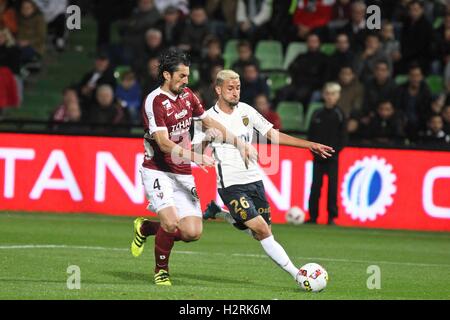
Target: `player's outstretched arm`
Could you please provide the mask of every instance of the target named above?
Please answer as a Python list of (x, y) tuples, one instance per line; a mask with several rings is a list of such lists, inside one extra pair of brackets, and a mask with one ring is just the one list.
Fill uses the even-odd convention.
[(258, 154), (256, 150), (253, 146), (249, 144), (244, 142), (244, 141), (237, 137), (228, 130), (220, 123), (208, 116), (202, 120), (203, 124), (206, 129), (216, 128), (221, 132), (222, 136), (222, 141), (233, 145), (240, 151), (247, 168), (250, 161), (257, 161), (258, 157)]
[(167, 154), (171, 154), (172, 158), (176, 161), (181, 159), (187, 162), (195, 162), (202, 169), (207, 172), (206, 167), (214, 166), (214, 159), (204, 154), (199, 154), (183, 148), (175, 143), (169, 139), (168, 132), (164, 130), (153, 132), (153, 137), (162, 152)]
[(331, 147), (321, 144), (302, 139), (293, 137), (289, 135), (280, 132), (272, 128), (267, 132), (266, 136), (272, 143), (281, 145), (292, 146), (300, 148), (304, 148), (308, 149), (312, 152), (322, 157), (322, 158), (326, 158), (331, 157), (335, 150)]

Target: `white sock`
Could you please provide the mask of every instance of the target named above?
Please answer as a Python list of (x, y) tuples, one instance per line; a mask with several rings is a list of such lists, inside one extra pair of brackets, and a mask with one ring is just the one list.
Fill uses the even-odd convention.
[[(222, 211), (216, 214), (216, 217), (222, 218), (223, 219), (229, 223), (233, 225), (236, 223), (235, 219), (233, 218), (229, 212), (223, 209), (222, 210)], [(252, 231), (248, 228), (243, 230), (242, 231), (250, 235), (251, 236), (253, 236)]]
[(264, 250), (269, 257), (283, 269), (290, 274), (295, 280), (298, 272), (298, 268), (293, 264), (285, 251), (281, 245), (277, 242), (275, 240), (273, 236), (264, 239), (260, 241), (261, 244)]

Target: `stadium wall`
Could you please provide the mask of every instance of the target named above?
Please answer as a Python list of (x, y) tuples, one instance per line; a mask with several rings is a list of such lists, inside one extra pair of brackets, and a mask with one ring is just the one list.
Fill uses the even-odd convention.
[[(149, 215), (139, 172), (143, 154), (142, 139), (101, 137), (19, 134), (2, 133), (0, 137), (0, 211), (19, 211), (69, 213), (94, 213), (131, 216)], [(338, 201), (340, 215), (336, 223), (343, 226), (375, 228), (444, 231), (450, 231), (450, 152), (362, 148), (346, 148), (340, 153)], [(285, 212), (292, 206), (298, 206), (307, 211), (312, 174), (312, 157), (309, 151), (280, 146), (279, 153), (270, 147), (261, 153), (262, 169), (267, 195), (272, 207), (272, 219), (274, 223), (285, 223)], [(212, 199), (220, 200), (215, 190), (216, 182), (214, 170), (207, 173), (193, 167), (203, 208)], [(326, 223), (326, 197), (321, 197), (319, 223)], [(326, 191), (326, 180), (322, 192)]]

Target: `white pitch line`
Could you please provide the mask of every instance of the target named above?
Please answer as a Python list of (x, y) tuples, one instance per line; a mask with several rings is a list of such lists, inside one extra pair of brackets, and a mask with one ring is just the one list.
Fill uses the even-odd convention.
[[(358, 260), (335, 258), (313, 257), (295, 257), (296, 259), (307, 260), (317, 260), (337, 262), (351, 263), (374, 264), (406, 265), (407, 266), (432, 267), (443, 267), (450, 268), (450, 265), (446, 264), (434, 264), (422, 263), (406, 262), (384, 261), (362, 260)], [(48, 244), (38, 245), (29, 244), (31, 245), (1, 245), (0, 250), (19, 249), (81, 249), (86, 250), (119, 251), (129, 251), (129, 248), (116, 248), (112, 247), (90, 246), (55, 245)], [(259, 254), (235, 253), (231, 254), (190, 251), (182, 251), (175, 250), (172, 252), (180, 254), (201, 255), (229, 256), (259, 258), (269, 258), (265, 255)]]

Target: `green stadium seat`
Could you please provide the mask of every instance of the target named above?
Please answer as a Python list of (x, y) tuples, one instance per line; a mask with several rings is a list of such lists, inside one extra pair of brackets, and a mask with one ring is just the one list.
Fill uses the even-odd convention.
[(264, 71), (265, 70), (279, 70), (283, 69), (283, 51), (281, 42), (274, 40), (262, 40), (257, 43), (255, 51), (255, 56), (259, 59), (260, 63), (260, 69)]
[(200, 79), (200, 73), (197, 65), (194, 64), (190, 66), (190, 71), (188, 80), (189, 84), (190, 87), (194, 87), (199, 83)]
[(313, 113), (324, 106), (322, 102), (313, 102), (309, 104), (308, 109), (306, 113), (305, 120), (303, 123), (302, 131), (308, 131), (312, 117)]
[(267, 83), (270, 89), (270, 99), (273, 99), (277, 90), (291, 83), (291, 78), (287, 72), (283, 71), (272, 71), (270, 72), (264, 72), (262, 75), (267, 77)]
[(400, 74), (395, 77), (395, 82), (397, 85), (401, 85), (407, 82), (408, 80), (408, 76), (404, 74)]
[(433, 29), (437, 29), (442, 25), (444, 21), (443, 17), (439, 16), (441, 17), (436, 17), (434, 21), (433, 22)]
[(282, 130), (287, 130), (300, 131), (302, 127), (304, 110), (303, 105), (299, 102), (283, 101), (278, 103), (277, 108), (277, 112), (281, 118), (282, 126)]
[(119, 65), (121, 66), (117, 66), (114, 71), (114, 76), (116, 79), (117, 80), (122, 80), (122, 78), (125, 72), (131, 71), (131, 67), (127, 65)]
[(225, 61), (225, 66), (223, 66), (227, 69), (231, 68), (232, 64), (237, 60), (238, 60), (238, 44), (240, 40), (236, 39), (231, 39), (226, 42), (224, 50), (223, 57)]
[(426, 79), (426, 81), (429, 86), (431, 90), (432, 94), (438, 94), (443, 92), (444, 90), (444, 80), (442, 76), (438, 75), (429, 75)]
[(335, 52), (336, 48), (334, 43), (323, 43), (321, 46), (320, 50), (325, 54), (330, 56), (331, 55)]
[(286, 52), (283, 65), (284, 69), (287, 70), (289, 66), (295, 59), (298, 55), (307, 52), (307, 48), (306, 43), (302, 42), (290, 42), (288, 46)]

